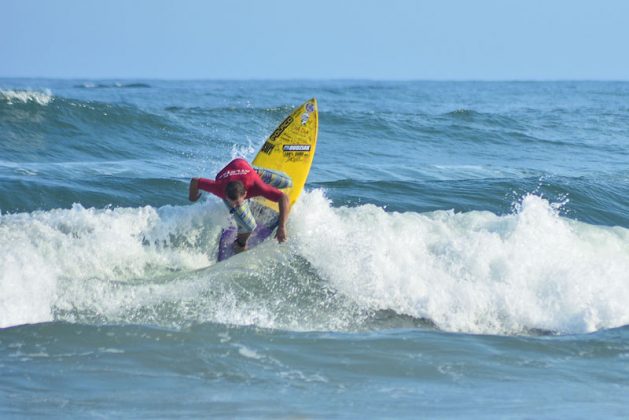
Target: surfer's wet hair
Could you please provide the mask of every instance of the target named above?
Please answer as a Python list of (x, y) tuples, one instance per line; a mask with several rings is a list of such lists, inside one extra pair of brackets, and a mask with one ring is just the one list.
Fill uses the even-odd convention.
[(240, 198), (246, 194), (246, 191), (244, 185), (241, 181), (232, 181), (227, 184), (225, 189), (225, 193), (227, 197), (231, 200), (236, 200)]

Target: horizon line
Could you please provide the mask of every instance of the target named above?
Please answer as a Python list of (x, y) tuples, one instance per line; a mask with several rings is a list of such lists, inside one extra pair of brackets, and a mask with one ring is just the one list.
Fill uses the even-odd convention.
[(85, 80), (88, 81), (145, 81), (184, 82), (204, 81), (221, 82), (351, 82), (349, 81), (358, 82), (629, 82), (629, 79), (603, 78), (375, 78), (363, 77), (349, 78), (344, 77), (334, 78), (270, 78), (258, 77), (248, 78), (226, 78), (216, 77), (198, 78), (194, 77), (190, 78), (134, 77), (136, 76), (118, 77), (113, 76), (99, 77), (84, 77), (66, 76), (62, 77), (40, 76), (0, 76), (0, 80), (6, 79), (21, 80), (50, 80), (73, 81)]

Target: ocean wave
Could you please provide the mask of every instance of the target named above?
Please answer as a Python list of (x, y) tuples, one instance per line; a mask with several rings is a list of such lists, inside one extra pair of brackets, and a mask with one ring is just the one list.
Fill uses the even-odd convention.
[(32, 103), (44, 106), (48, 105), (54, 98), (52, 92), (48, 89), (43, 90), (0, 90), (0, 101), (10, 105), (17, 103), (27, 104)]
[(299, 238), (299, 251), (335, 289), (363, 308), (392, 311), (421, 319), (429, 319), (443, 330), (478, 333), (512, 334), (534, 329), (564, 333), (580, 333), (629, 324), (629, 311), (624, 303), (629, 297), (626, 285), (629, 268), (629, 229), (590, 225), (560, 217), (556, 206), (537, 196), (526, 196), (513, 214), (501, 216), (488, 212), (475, 211), (464, 213), (441, 211), (430, 213), (389, 213), (373, 205), (333, 209), (322, 194), (315, 192), (307, 196), (300, 204), (309, 209), (306, 215), (299, 212), (295, 236)]
[[(106, 315), (106, 307), (121, 304), (108, 298), (98, 302), (92, 301), (104, 283), (115, 292), (115, 283), (183, 269), (195, 269), (209, 264), (203, 245), (211, 242), (201, 225), (217, 226), (216, 220), (210, 220), (199, 206), (184, 210), (168, 207), (157, 210), (149, 206), (141, 208), (87, 209), (76, 203), (72, 208), (26, 213), (0, 215), (0, 236), (4, 239), (0, 245), (0, 327), (54, 320), (54, 308), (83, 307), (91, 303), (101, 306)], [(63, 289), (68, 281), (73, 287)]]
[(85, 89), (101, 89), (120, 88), (124, 89), (125, 88), (149, 88), (153, 87), (150, 84), (137, 82), (129, 83), (123, 83), (119, 82), (111, 83), (105, 83), (85, 82), (75, 86), (76, 88)]
[(528, 127), (526, 127), (521, 120), (511, 116), (493, 112), (482, 112), (471, 109), (464, 108), (460, 108), (437, 117), (437, 120), (443, 118), (447, 121), (463, 122), (467, 124), (472, 124), (473, 127), (482, 128), (486, 130), (504, 129), (509, 130), (510, 134), (522, 131), (528, 131)]
[(445, 115), (449, 116), (458, 117), (472, 117), (476, 115), (482, 115), (482, 114), (471, 109), (461, 108), (458, 109), (447, 113)]
[[(162, 139), (164, 144), (171, 142), (174, 137), (183, 132), (182, 126), (166, 116), (143, 109), (136, 105), (124, 103), (110, 103), (55, 96), (54, 101), (32, 94), (33, 99), (26, 102), (0, 102), (1, 117), (0, 126), (6, 138), (12, 140), (9, 144), (15, 151), (32, 153), (25, 144), (35, 144), (48, 159), (53, 161), (64, 159), (76, 152), (91, 159), (98, 157), (109, 159), (113, 156), (127, 158), (152, 152), (154, 146), (160, 144), (152, 139)], [(151, 149), (140, 144), (144, 138), (151, 139)], [(76, 141), (80, 137), (84, 141)]]
[(214, 200), (193, 206), (89, 209), (76, 205), (71, 209), (0, 215), (0, 233), (5, 240), (0, 246), (0, 327), (56, 320), (89, 323), (140, 323), (180, 327), (196, 323), (211, 322), (293, 330), (352, 330), (432, 325), (442, 330), (473, 333), (516, 334), (544, 331), (556, 333), (585, 333), (629, 324), (627, 277), (629, 270), (629, 230), (581, 223), (558, 216), (559, 205), (531, 195), (524, 197), (513, 214), (501, 216), (485, 211), (406, 213), (388, 212), (374, 205), (334, 208), (321, 189), (306, 193), (295, 207), (288, 225), (290, 241), (280, 246), (273, 240), (217, 266), (214, 261), (216, 238), (229, 219), (224, 207)]
[(249, 117), (256, 116), (271, 116), (275, 118), (279, 118), (285, 116), (293, 110), (293, 108), (289, 106), (283, 107), (274, 107), (270, 108), (266, 107), (240, 106), (207, 106), (209, 107), (194, 106), (168, 105), (164, 109), (165, 111), (181, 115), (202, 116), (229, 116), (233, 117), (238, 116), (245, 116)]

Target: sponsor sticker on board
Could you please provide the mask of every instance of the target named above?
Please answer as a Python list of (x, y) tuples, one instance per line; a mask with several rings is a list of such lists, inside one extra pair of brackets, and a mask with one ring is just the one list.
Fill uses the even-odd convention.
[(311, 145), (306, 145), (293, 144), (289, 145), (284, 145), (283, 147), (283, 151), (286, 152), (306, 152), (310, 151), (311, 147)]

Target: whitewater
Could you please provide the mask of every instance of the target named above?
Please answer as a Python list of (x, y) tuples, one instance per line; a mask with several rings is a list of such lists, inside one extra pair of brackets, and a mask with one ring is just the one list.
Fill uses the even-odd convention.
[[(585, 333), (629, 324), (627, 277), (629, 270), (629, 230), (619, 227), (598, 227), (562, 218), (548, 200), (532, 195), (524, 197), (516, 213), (499, 217), (490, 212), (456, 213), (452, 211), (389, 213), (374, 205), (334, 208), (321, 189), (308, 193), (294, 209), (289, 227), (295, 239), (286, 246), (271, 243), (213, 271), (217, 249), (216, 237), (229, 222), (228, 216), (219, 203), (209, 202), (201, 206), (94, 209), (75, 204), (71, 209), (3, 215), (0, 220), (2, 271), (1, 327), (62, 320), (78, 322), (98, 313), (103, 322), (146, 323), (168, 327), (203, 322), (219, 322), (303, 331), (312, 330), (358, 330), (370, 327), (365, 314), (381, 310), (431, 321), (441, 330), (472, 333), (515, 334), (536, 330), (557, 333)], [(228, 304), (240, 291), (234, 286), (217, 295), (194, 298), (200, 291), (211, 292), (218, 271), (229, 270), (221, 276), (231, 278), (230, 270), (241, 270), (232, 280), (245, 276), (248, 283), (235, 282), (252, 294), (278, 270), (277, 266), (295, 264), (289, 260), (304, 260), (303, 266), (291, 268), (294, 283), (307, 276), (307, 270), (316, 270), (317, 293), (327, 288), (335, 291), (334, 300), (343, 307), (321, 320), (317, 312), (322, 302), (313, 302), (314, 308), (300, 307), (300, 314), (290, 314), (291, 308), (260, 301), (255, 312), (247, 307), (237, 310)], [(185, 305), (197, 308), (178, 321), (155, 309), (161, 305)], [(280, 299), (292, 291), (279, 288), (265, 299)], [(127, 315), (142, 310), (148, 315), (145, 319)], [(161, 277), (170, 274), (174, 281), (163, 281)], [(175, 273), (186, 274), (183, 279), (176, 279)], [(302, 293), (314, 293), (307, 286)], [(191, 276), (185, 273), (203, 269)]]

